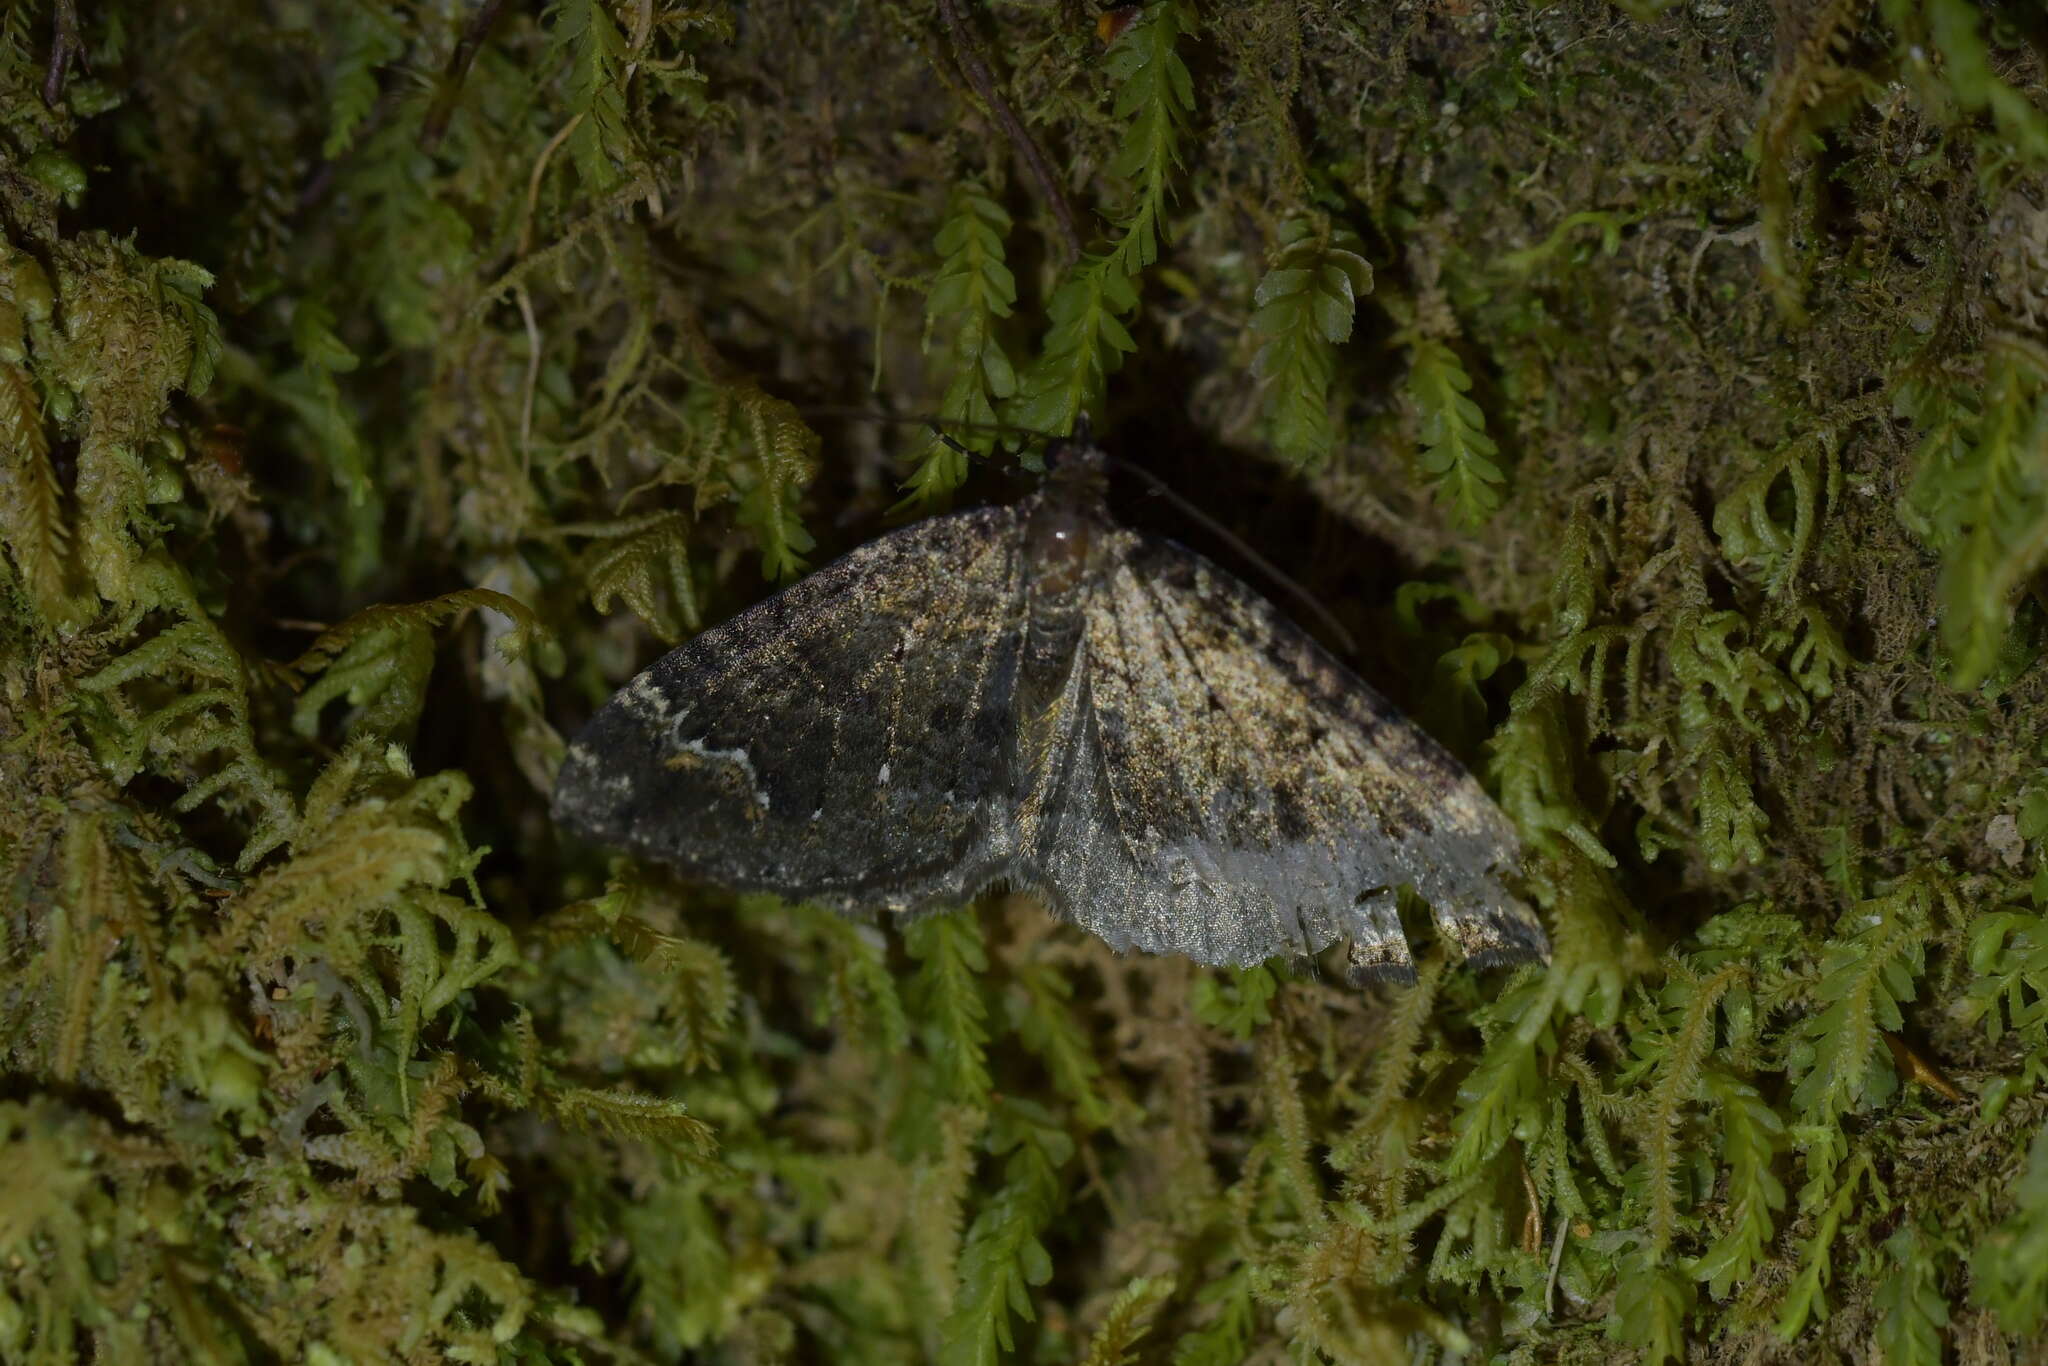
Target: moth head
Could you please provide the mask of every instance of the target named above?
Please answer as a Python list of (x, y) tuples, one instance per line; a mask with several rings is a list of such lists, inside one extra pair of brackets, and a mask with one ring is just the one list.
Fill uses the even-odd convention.
[(1109, 456), (1093, 439), (1090, 419), (1085, 411), (1078, 416), (1072, 436), (1051, 439), (1044, 450), (1043, 461), (1048, 480), (1097, 492), (1105, 486)]

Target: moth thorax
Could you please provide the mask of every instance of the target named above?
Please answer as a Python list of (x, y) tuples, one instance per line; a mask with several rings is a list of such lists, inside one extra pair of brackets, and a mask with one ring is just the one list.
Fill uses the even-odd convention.
[(1034, 588), (1040, 595), (1061, 595), (1083, 587), (1095, 576), (1099, 560), (1099, 539), (1104, 528), (1100, 520), (1072, 499), (1052, 496), (1050, 491), (1030, 513), (1025, 529), (1024, 548), (1030, 564)]

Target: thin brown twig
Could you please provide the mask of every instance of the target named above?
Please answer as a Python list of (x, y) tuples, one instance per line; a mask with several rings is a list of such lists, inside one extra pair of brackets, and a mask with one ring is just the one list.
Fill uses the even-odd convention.
[(483, 0), (466, 26), (444, 69), (442, 85), (422, 124), (417, 143), (422, 151), (431, 152), (443, 137), (457, 105), (469, 68), (503, 12), (507, 0)]
[(972, 87), (997, 120), (1024, 161), (1048, 202), (1071, 257), (1078, 260), (1084, 249), (1076, 218), (1040, 147), (999, 92), (968, 31), (955, 0), (937, 0), (949, 32), (957, 61)]
[(82, 41), (76, 0), (56, 0), (54, 8), (54, 28), (43, 90), (46, 105), (54, 108), (62, 98), (66, 72), (72, 58), (77, 55), (82, 58), (84, 49)]

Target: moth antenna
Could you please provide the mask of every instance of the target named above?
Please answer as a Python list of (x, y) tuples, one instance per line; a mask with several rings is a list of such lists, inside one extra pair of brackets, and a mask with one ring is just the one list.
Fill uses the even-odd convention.
[(935, 419), (926, 423), (934, 437), (949, 449), (962, 456), (972, 458), (975, 453), (970, 449), (939, 427)]
[[(935, 420), (926, 423), (934, 437), (949, 449), (971, 460), (976, 457), (977, 453), (940, 428)], [(1013, 478), (1028, 473), (1012, 464), (1008, 471)]]
[[(1320, 600), (1240, 538), (1176, 492), (1159, 477), (1135, 465), (1110, 456), (1107, 463), (1144, 483), (1152, 494), (1161, 497), (1230, 546), (1270, 581), (1283, 589), (1308, 610), (1347, 654), (1356, 659), (1359, 653), (1355, 639)], [(1017, 425), (886, 413), (856, 407), (833, 405), (796, 405), (800, 415), (893, 423), (917, 423), (928, 428), (935, 438), (954, 452), (973, 459), (977, 454), (943, 429), (939, 423), (962, 429), (1031, 437), (1049, 443), (1065, 440), (1080, 446), (1093, 446), (1091, 416), (1084, 410), (1077, 415), (1072, 436), (1061, 438)]]
[(1135, 477), (1155, 495), (1163, 497), (1178, 510), (1224, 541), (1272, 582), (1283, 588), (1310, 612), (1353, 659), (1359, 656), (1357, 642), (1320, 600), (1236, 535), (1193, 504), (1176, 493), (1166, 482), (1150, 472), (1120, 459), (1109, 457), (1109, 463), (1118, 470)]
[(801, 404), (794, 406), (800, 416), (928, 426), (938, 433), (941, 424), (964, 430), (980, 431), (1045, 440), (1053, 439), (1034, 429), (1014, 424), (982, 422), (964, 419), (939, 418), (928, 415), (887, 413), (868, 408), (834, 405)]

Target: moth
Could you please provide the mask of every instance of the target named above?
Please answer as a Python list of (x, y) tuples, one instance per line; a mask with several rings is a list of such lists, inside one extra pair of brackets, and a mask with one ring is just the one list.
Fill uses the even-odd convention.
[(1107, 510), (1107, 455), (1084, 436), (1052, 446), (1041, 487), (1019, 503), (934, 516), (878, 538), (668, 654), (617, 692), (570, 745), (552, 796), (557, 821), (574, 833), (653, 857), (707, 882), (855, 912), (910, 914), (959, 905), (998, 883), (1026, 891), (1112, 946), (1235, 966), (1316, 954), (1341, 939), (1354, 978), (1413, 980), (1412, 955), (1395, 910), (1402, 883), (1427, 899), (1440, 932), (1462, 956), (1481, 964), (1547, 953), (1541, 926), (1505, 883), (1518, 849), (1506, 817), (1451, 755), (1254, 591), (1187, 547), (1119, 525)]

